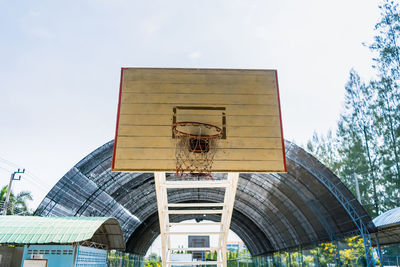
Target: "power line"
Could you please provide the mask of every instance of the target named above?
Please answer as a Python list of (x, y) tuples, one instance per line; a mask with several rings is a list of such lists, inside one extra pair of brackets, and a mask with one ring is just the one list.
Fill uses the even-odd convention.
[(12, 170), (10, 169), (5, 168), (0, 166), (0, 170), (1, 169), (7, 172), (12, 172)]
[[(35, 183), (43, 189), (44, 189), (45, 192), (48, 192), (52, 187), (45, 182), (31, 171), (26, 171), (24, 177), (29, 177), (32, 179), (27, 179)], [(21, 165), (15, 163), (4, 158), (0, 157), (0, 161), (4, 162), (5, 163), (14, 168), (21, 168)], [(8, 169), (9, 172), (12, 172), (12, 170)], [(1, 168), (5, 170), (7, 170), (7, 169), (0, 167)], [(41, 183), (38, 183), (39, 182)]]
[(43, 192), (47, 193), (49, 192), (51, 188), (48, 188), (44, 186), (40, 183), (36, 181), (27, 175), (26, 174), (25, 178), (39, 187), (38, 189), (39, 189)]
[(0, 156), (0, 161), (4, 162), (5, 163), (14, 168), (16, 167), (16, 168), (20, 167), (20, 166), (16, 164), (1, 157)]
[(45, 182), (36, 175), (30, 171), (25, 172), (27, 173), (28, 177), (30, 177), (37, 180), (48, 190), (52, 188), (52, 186), (51, 186)]

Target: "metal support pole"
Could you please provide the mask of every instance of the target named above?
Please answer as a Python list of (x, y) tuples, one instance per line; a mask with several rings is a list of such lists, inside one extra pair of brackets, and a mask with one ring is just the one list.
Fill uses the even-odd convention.
[(15, 180), (19, 180), (21, 179), (21, 175), (17, 178), (15, 178), (15, 176), (16, 174), (21, 174), (25, 172), (25, 169), (22, 170), (22, 172), (19, 168), (18, 170), (12, 173), (10, 177), (9, 185), (8, 185), (6, 197), (5, 201), (3, 205), (3, 216), (5, 216), (7, 215), (7, 211), (9, 199), (11, 192), (12, 182)]
[(236, 252), (236, 257), (237, 267), (239, 267), (239, 244)]
[(356, 191), (357, 199), (361, 205), (362, 202), (361, 201), (359, 186), (358, 179), (357, 175), (353, 174), (354, 179), (355, 183), (355, 187)]
[(377, 249), (379, 260), (382, 266), (383, 262), (382, 253), (379, 242), (378, 234), (376, 233), (374, 234), (377, 246)]
[(300, 256), (301, 266), (304, 266), (303, 255), (303, 251), (301, 245), (300, 248)]
[(339, 266), (341, 266), (340, 254), (339, 249), (339, 244), (337, 240), (335, 240), (336, 250), (336, 256), (337, 266), (341, 267)]
[(119, 256), (119, 267), (122, 267), (123, 261), (123, 255), (122, 257), (121, 253), (116, 254)]

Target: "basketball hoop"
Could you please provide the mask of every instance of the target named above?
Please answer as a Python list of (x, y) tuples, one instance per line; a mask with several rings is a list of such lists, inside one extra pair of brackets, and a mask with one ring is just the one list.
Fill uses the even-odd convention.
[(197, 176), (207, 176), (212, 178), (211, 173), (214, 157), (218, 147), (218, 143), (222, 136), (223, 132), (221, 128), (217, 126), (209, 124), (196, 122), (177, 122), (172, 125), (172, 130), (174, 135), (175, 143), (176, 171), (176, 176), (184, 176), (185, 174), (189, 174)]

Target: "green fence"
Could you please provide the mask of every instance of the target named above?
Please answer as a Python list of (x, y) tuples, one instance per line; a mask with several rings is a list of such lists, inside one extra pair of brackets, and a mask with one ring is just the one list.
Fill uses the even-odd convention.
[[(311, 248), (300, 248), (289, 251), (285, 251), (277, 252), (271, 255), (265, 256), (251, 257), (250, 253), (232, 253), (228, 254), (228, 259), (227, 266), (230, 267), (332, 267), (336, 266), (357, 267), (361, 267), (366, 266), (365, 253), (362, 239), (358, 237), (353, 237), (338, 241), (319, 244)], [(154, 261), (145, 260), (141, 257), (135, 256), (127, 253), (115, 252), (108, 254), (108, 267), (161, 267), (161, 264), (158, 257)], [(382, 247), (383, 263), (384, 266), (396, 266), (400, 267), (400, 245)], [(374, 256), (376, 266), (381, 266), (377, 251)], [(209, 260), (216, 260), (216, 255), (209, 255), (205, 258)], [(239, 254), (239, 258), (235, 257)], [(212, 265), (204, 265), (207, 266), (214, 266)]]
[(143, 258), (132, 254), (115, 251), (110, 251), (108, 254), (107, 262), (107, 266), (110, 267), (143, 267), (145, 266), (145, 262)]
[(227, 263), (227, 267), (255, 267), (257, 266), (253, 265), (253, 260), (251, 259), (235, 259), (233, 260), (228, 260)]

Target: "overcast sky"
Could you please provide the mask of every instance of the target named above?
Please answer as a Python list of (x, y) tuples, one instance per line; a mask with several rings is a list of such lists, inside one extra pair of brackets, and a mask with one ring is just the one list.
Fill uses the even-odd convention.
[(350, 69), (354, 67), (366, 78), (370, 77), (371, 54), (361, 43), (372, 40), (374, 24), (378, 21), (379, 13), (376, 0), (344, 0), (326, 1), (322, 0), (282, 1), (195, 0), (141, 1), (106, 0), (100, 1), (12, 1), (0, 0), (0, 186), (8, 183), (10, 172), (16, 168), (11, 162), (27, 169), (30, 173), (15, 183), (15, 191), (30, 190), (35, 200), (30, 207), (35, 208), (55, 183), (74, 165), (89, 153), (114, 137), (118, 91), (121, 67), (254, 68), (278, 69), (284, 132), (286, 138), (303, 145), (317, 131), (322, 133), (335, 126), (342, 106), (344, 87)]

